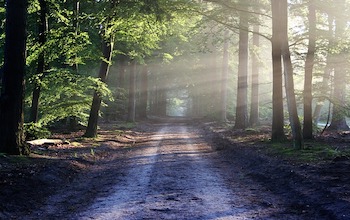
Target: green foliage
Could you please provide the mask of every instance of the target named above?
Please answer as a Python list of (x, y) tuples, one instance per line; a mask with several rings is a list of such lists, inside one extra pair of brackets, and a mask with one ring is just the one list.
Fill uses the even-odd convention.
[(70, 29), (69, 25), (68, 27), (64, 26), (65, 27), (59, 27), (55, 29), (51, 29), (47, 34), (47, 42), (41, 47), (35, 38), (29, 38), (27, 44), (28, 48), (27, 65), (35, 64), (38, 59), (39, 55), (44, 52), (46, 63), (54, 63), (63, 64), (67, 65), (72, 66), (76, 64), (85, 64), (85, 60), (96, 60), (98, 56), (91, 51), (90, 47), (91, 43), (88, 33), (84, 32), (77, 34)]
[[(77, 118), (81, 124), (86, 124), (91, 103), (92, 103), (92, 93), (96, 90), (101, 97), (106, 97), (113, 101), (112, 94), (107, 85), (94, 77), (76, 74), (65, 69), (54, 69), (41, 81), (42, 91), (40, 109), (39, 116), (40, 114), (39, 124), (45, 126), (62, 119), (73, 116)], [(30, 103), (30, 95), (26, 100)]]
[(30, 122), (32, 123), (25, 123), (24, 126), (25, 135), (27, 140), (38, 139), (44, 138), (48, 138), (51, 134), (51, 133), (47, 128), (43, 127), (42, 126), (40, 123), (36, 123)]
[(110, 101), (108, 99), (106, 102), (106, 106), (104, 106), (103, 110), (102, 110), (104, 114), (103, 116), (107, 121), (111, 119), (114, 120), (118, 119), (122, 119), (127, 113), (126, 102), (127, 104), (127, 91), (123, 88), (118, 88), (114, 89), (113, 92), (112, 91), (114, 99)]
[(116, 50), (117, 54), (122, 54), (126, 55), (130, 58), (139, 60), (141, 64), (144, 58), (144, 57), (151, 54), (154, 50), (159, 48), (160, 37), (164, 34), (164, 28), (162, 25), (158, 24), (155, 17), (150, 15), (140, 15), (129, 18), (125, 19), (125, 18), (115, 23), (117, 30), (115, 33), (116, 45)]

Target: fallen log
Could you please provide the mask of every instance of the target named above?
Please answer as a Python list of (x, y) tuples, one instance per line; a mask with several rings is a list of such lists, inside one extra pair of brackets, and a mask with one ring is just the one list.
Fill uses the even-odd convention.
[(65, 140), (57, 139), (37, 139), (35, 140), (27, 141), (28, 144), (32, 146), (46, 146), (53, 145), (64, 144), (68, 144), (69, 142)]

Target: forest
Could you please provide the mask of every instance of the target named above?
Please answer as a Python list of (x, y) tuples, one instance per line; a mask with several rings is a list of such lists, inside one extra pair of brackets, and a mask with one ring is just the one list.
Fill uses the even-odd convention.
[[(50, 128), (60, 126), (73, 130), (80, 126), (86, 127), (85, 137), (97, 136), (97, 120), (125, 120), (132, 122), (145, 118), (149, 115), (203, 118), (224, 122), (233, 120), (235, 129), (243, 129), (263, 123), (270, 123), (272, 127), (271, 140), (285, 139), (285, 125), (290, 126), (295, 146), (302, 149), (303, 139), (311, 139), (324, 128), (336, 130), (347, 130), (348, 102), (347, 92), (348, 62), (348, 1), (149, 1), (33, 1), (2, 4), (0, 12), (2, 22), (1, 47), (2, 84), (1, 101), (1, 151), (6, 153), (25, 154), (29, 152), (23, 144), (25, 138), (42, 138), (50, 134)], [(22, 9), (20, 21), (18, 8)]]
[[(13, 155), (24, 157), (47, 154), (48, 147), (34, 146), (31, 141), (61, 138), (58, 146), (67, 144), (74, 147), (68, 139), (72, 137), (89, 145), (87, 157), (94, 157), (98, 150), (95, 145), (104, 146), (99, 140), (126, 143), (129, 147), (152, 141), (153, 134), (157, 132), (167, 142), (170, 137), (185, 133), (181, 129), (188, 129), (190, 134), (197, 134), (199, 127), (205, 127), (204, 136), (218, 135), (245, 144), (246, 137), (253, 133), (255, 141), (273, 146), (282, 145), (288, 147), (281, 153), (299, 155), (298, 151), (304, 153), (333, 141), (341, 144), (331, 149), (322, 149), (321, 155), (330, 153), (338, 160), (349, 162), (350, 154), (347, 145), (350, 135), (349, 131), (350, 101), (348, 80), (350, 75), (350, 1), (344, 0), (132, 0), (0, 0), (0, 175), (2, 161)], [(142, 139), (138, 129), (149, 132), (149, 138)], [(160, 128), (161, 121), (164, 128), (175, 122), (173, 129)], [(78, 153), (70, 153), (69, 158), (77, 158)], [(188, 127), (175, 130), (183, 124), (197, 128)]]

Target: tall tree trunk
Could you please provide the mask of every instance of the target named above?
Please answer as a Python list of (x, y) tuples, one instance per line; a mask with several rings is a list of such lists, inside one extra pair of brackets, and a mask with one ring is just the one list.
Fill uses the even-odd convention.
[(221, 77), (221, 99), (220, 118), (221, 122), (226, 122), (227, 120), (227, 85), (229, 66), (229, 52), (228, 54), (229, 48), (229, 31), (225, 29), (224, 36), (223, 56), (222, 76)]
[(274, 142), (279, 141), (287, 139), (284, 132), (283, 94), (283, 80), (282, 76), (281, 47), (281, 38), (282, 40), (281, 31), (281, 21), (280, 23), (281, 16), (280, 12), (281, 8), (280, 0), (271, 0), (272, 12), (272, 53), (273, 75), (273, 105), (272, 128), (272, 141)]
[[(329, 15), (328, 16), (328, 24), (329, 28), (328, 33), (328, 45), (327, 49), (326, 66), (323, 73), (322, 80), (321, 88), (320, 93), (322, 94), (326, 94), (330, 92), (329, 90), (330, 78), (332, 72), (334, 68), (333, 67), (333, 55), (331, 51), (333, 46), (334, 46), (334, 30), (333, 32), (334, 27), (333, 22), (334, 24), (334, 17)], [(314, 119), (314, 123), (317, 125), (319, 121), (321, 112), (321, 110), (324, 104), (325, 96), (322, 95), (322, 97), (318, 98), (318, 101), (315, 107), (314, 113), (313, 115)]]
[[(75, 9), (74, 14), (75, 16), (73, 24), (74, 24), (75, 31), (75, 35), (77, 38), (80, 33), (79, 17), (80, 11), (80, 2), (77, 0), (75, 0)], [(68, 122), (68, 127), (69, 131), (74, 131), (78, 130), (78, 126), (79, 122), (77, 117), (75, 116), (71, 116), (67, 118)], [(75, 62), (72, 69), (77, 73), (79, 72), (78, 55), (79, 54), (75, 53)]]
[(150, 88), (149, 95), (149, 108), (150, 114), (154, 115), (155, 114), (156, 104), (156, 84), (154, 83), (155, 79), (155, 75), (153, 71), (154, 70), (152, 66), (151, 72), (150, 70), (149, 81), (149, 90)]
[(118, 63), (118, 81), (117, 85), (120, 89), (121, 88), (125, 89), (126, 88), (125, 81), (126, 63), (127, 63), (126, 59), (127, 58), (123, 56), (119, 56)]
[(161, 116), (166, 116), (167, 114), (167, 106), (166, 95), (166, 91), (163, 85), (158, 91), (158, 115)]
[(5, 52), (4, 65), (4, 69), (0, 100), (0, 152), (11, 154), (29, 154), (29, 148), (25, 143), (23, 128), (23, 118), (24, 92), (25, 82), (24, 78), (25, 74), (26, 58), (26, 36), (27, 8), (28, 0), (8, 0), (6, 3), (6, 32), (4, 54)]
[[(345, 72), (346, 58), (344, 49), (342, 49), (335, 55), (335, 59), (336, 63), (334, 69), (334, 85), (333, 98), (332, 96), (333, 105), (332, 120), (330, 125), (328, 129), (333, 130), (350, 130), (346, 122), (344, 111), (346, 88), (346, 80), (343, 79), (346, 77)], [(335, 23), (336, 27), (335, 30), (335, 34), (336, 42), (341, 43), (344, 37), (344, 34), (347, 23), (345, 17), (341, 13), (345, 12), (341, 12), (336, 18)], [(337, 3), (340, 8), (345, 8), (345, 0), (338, 0)], [(342, 47), (337, 47), (340, 48)]]
[(252, 73), (251, 94), (251, 98), (250, 117), (249, 124), (250, 126), (254, 126), (259, 125), (259, 61), (258, 50), (260, 46), (259, 37), (260, 36), (256, 33), (259, 33), (259, 26), (257, 23), (253, 28), (254, 33), (253, 34), (253, 42), (252, 63)]
[[(212, 115), (214, 120), (216, 120), (219, 118), (220, 106), (220, 98), (219, 100), (220, 94), (220, 90), (217, 88), (220, 88), (220, 76), (221, 74), (218, 68), (217, 61), (218, 52), (216, 47), (215, 47), (212, 42), (210, 46), (209, 44), (209, 47), (211, 51), (209, 59), (210, 61), (207, 63), (209, 71), (210, 82), (209, 83), (208, 88), (210, 88), (210, 93), (208, 98), (210, 99), (210, 103), (209, 103), (211, 107), (210, 110), (211, 115)], [(214, 39), (211, 40), (214, 41)]]
[(159, 105), (160, 101), (159, 96), (160, 91), (159, 87), (156, 83), (155, 87), (154, 98), (154, 114), (156, 115), (160, 115), (159, 110), (160, 106), (159, 108), (160, 104)]
[[(94, 93), (93, 100), (90, 112), (87, 129), (84, 135), (86, 137), (96, 137), (97, 135), (97, 128), (99, 115), (99, 111), (101, 106), (101, 102), (102, 100), (98, 93), (95, 91)], [(111, 38), (110, 42), (103, 40), (102, 45), (103, 57), (105, 59), (101, 61), (101, 63), (99, 73), (99, 78), (100, 78), (102, 82), (106, 82), (107, 77), (109, 72), (110, 62), (112, 58), (113, 46), (113, 41)]]
[(137, 61), (133, 60), (130, 65), (131, 65), (129, 75), (129, 84), (128, 109), (128, 116), (127, 121), (131, 122), (135, 122), (136, 106), (136, 93), (135, 89), (136, 85), (136, 62)]
[(39, 38), (38, 36), (40, 46), (42, 47), (41, 50), (42, 50), (39, 55), (36, 73), (38, 77), (35, 81), (33, 90), (32, 95), (32, 100), (30, 116), (30, 121), (33, 122), (38, 122), (39, 102), (41, 90), (41, 81), (43, 80), (44, 76), (45, 67), (44, 44), (46, 43), (47, 21), (47, 5), (46, 0), (39, 0), (40, 9), (39, 14), (39, 23), (38, 27), (39, 33)]
[(303, 148), (303, 140), (302, 136), (301, 127), (297, 111), (297, 107), (296, 102), (294, 88), (293, 69), (291, 60), (290, 55), (288, 39), (288, 5), (287, 0), (281, 0), (281, 21), (283, 29), (282, 30), (282, 53), (284, 65), (285, 81), (286, 94), (289, 117), (292, 131), (293, 139), (294, 146), (299, 149)]
[(286, 96), (290, 122), (292, 131), (294, 147), (301, 149), (303, 148), (303, 138), (301, 128), (301, 126), (298, 115), (294, 89), (293, 70), (291, 61), (290, 56), (289, 47), (287, 43), (283, 49), (283, 55), (285, 79)]
[[(75, 12), (74, 26), (75, 30), (75, 36), (76, 34), (77, 38), (80, 33), (80, 25), (79, 21), (80, 9), (80, 4), (79, 0), (75, 0), (75, 7), (76, 5)], [(76, 72), (78, 73), (79, 69), (79, 65), (77, 61), (78, 57), (78, 55), (76, 52), (75, 56), (75, 60), (76, 58), (74, 66)]]
[(248, 119), (248, 110), (247, 106), (248, 96), (248, 23), (245, 6), (240, 14), (239, 46), (239, 63), (238, 70), (237, 93), (236, 114), (235, 125), (235, 129), (244, 129), (247, 127)]
[(313, 139), (313, 131), (312, 108), (312, 80), (313, 74), (314, 58), (316, 43), (316, 13), (315, 9), (314, 0), (310, 0), (309, 5), (309, 41), (308, 50), (305, 63), (305, 68), (304, 91), (303, 95), (304, 97), (304, 105), (303, 138), (305, 139)]
[(147, 117), (147, 113), (148, 95), (148, 70), (147, 65), (144, 65), (143, 68), (141, 75), (140, 98), (140, 102), (139, 117), (142, 119), (146, 119)]

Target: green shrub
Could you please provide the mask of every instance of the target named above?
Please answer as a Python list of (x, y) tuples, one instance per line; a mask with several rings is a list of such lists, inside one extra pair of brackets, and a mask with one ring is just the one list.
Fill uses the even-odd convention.
[(34, 123), (32, 122), (30, 123), (25, 123), (24, 126), (24, 131), (26, 135), (26, 139), (30, 140), (35, 139), (48, 138), (51, 134), (51, 133), (47, 128), (43, 127), (38, 123)]

